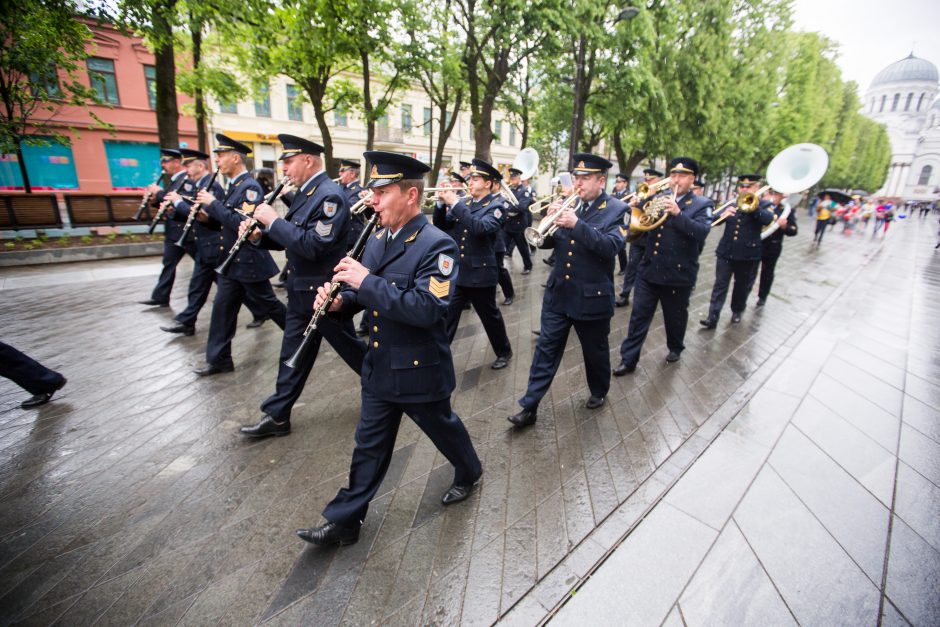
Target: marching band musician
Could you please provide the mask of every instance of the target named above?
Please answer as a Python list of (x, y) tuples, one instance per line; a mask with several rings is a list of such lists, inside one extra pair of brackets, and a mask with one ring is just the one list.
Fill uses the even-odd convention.
[[(285, 174), (298, 188), (288, 211), (282, 219), (269, 203), (256, 206), (253, 216), (263, 226), (248, 239), (257, 247), (272, 250), (285, 250), (289, 267), (287, 283), (288, 304), (275, 392), (261, 404), (263, 415), (256, 424), (241, 427), (240, 432), (249, 437), (281, 436), (289, 434), (292, 407), (301, 394), (317, 357), (321, 338), (325, 338), (341, 358), (359, 375), (366, 346), (357, 339), (351, 318), (339, 319), (328, 318), (313, 332), (317, 334), (311, 349), (296, 368), (287, 367), (283, 362), (292, 356), (301, 342), (312, 315), (317, 287), (332, 276), (334, 266), (346, 255), (350, 217), (347, 198), (342, 187), (327, 177), (322, 158), (323, 147), (311, 141), (282, 133), (278, 138), (284, 149), (280, 157)], [(247, 229), (247, 222), (240, 225), (240, 236)]]
[[(621, 201), (629, 192), (629, 178), (627, 174), (623, 173), (618, 173), (615, 178), (614, 186), (610, 196)], [(625, 246), (618, 252), (619, 276), (625, 273), (627, 265), (627, 245), (625, 242)]]
[[(193, 250), (191, 246), (187, 249), (175, 246), (182, 233), (182, 225), (168, 219), (165, 222), (162, 268), (158, 281), (149, 299), (138, 302), (142, 305), (168, 307), (178, 264), (188, 251), (193, 257)], [(186, 171), (181, 162), (182, 155), (179, 149), (161, 148), (160, 164), (164, 174), (170, 177), (170, 181), (165, 190), (155, 183), (145, 189), (154, 196), (152, 207), (159, 207), (163, 202), (167, 194), (181, 190), (187, 182)]]
[(518, 202), (518, 207), (507, 207), (507, 219), (504, 226), (504, 234), (506, 251), (505, 258), (508, 259), (512, 257), (513, 248), (518, 248), (523, 264), (523, 275), (529, 274), (532, 269), (532, 262), (530, 252), (524, 236), (524, 230), (532, 224), (532, 218), (529, 209), (534, 200), (534, 196), (530, 186), (521, 180), (521, 171), (515, 168), (510, 168), (509, 172), (510, 176), (509, 187)]
[[(754, 282), (761, 257), (761, 230), (774, 219), (769, 202), (759, 199), (758, 208), (752, 212), (738, 212), (736, 205), (731, 205), (720, 214), (729, 216), (725, 221), (725, 229), (716, 251), (716, 274), (707, 318), (699, 321), (702, 326), (710, 330), (715, 329), (726, 299), (729, 285), (733, 276), (734, 284), (731, 297), (732, 323), (741, 322), (741, 315), (746, 308), (746, 301)], [(757, 193), (761, 176), (753, 174), (741, 174), (738, 180), (738, 195)]]
[(605, 190), (607, 171), (613, 164), (603, 157), (586, 153), (573, 154), (575, 187), (579, 200), (575, 209), (567, 209), (555, 215), (562, 203), (557, 199), (549, 209), (549, 218), (560, 228), (552, 235), (545, 238), (542, 248), (554, 248), (557, 256), (544, 293), (541, 314), (541, 329), (530, 370), (527, 392), (519, 401), (522, 410), (507, 419), (516, 427), (530, 426), (536, 422), (538, 405), (548, 390), (561, 362), (570, 329), (574, 328), (580, 340), (590, 395), (586, 403), (588, 410), (603, 406), (610, 384), (609, 337), (610, 321), (614, 313), (614, 292), (613, 272), (617, 251), (622, 247), (626, 231), (623, 227), (627, 204), (608, 196)]
[[(192, 336), (195, 332), (195, 325), (199, 312), (204, 305), (217, 276), (215, 269), (224, 257), (221, 226), (217, 221), (211, 220), (203, 209), (199, 208), (192, 226), (192, 239), (195, 250), (195, 261), (189, 285), (187, 308), (173, 318), (177, 324), (159, 327), (166, 332)], [(205, 189), (212, 175), (209, 169), (209, 155), (197, 150), (185, 148), (180, 149), (182, 156), (182, 162), (195, 189)], [(185, 198), (176, 192), (170, 192), (165, 196), (173, 203), (174, 211), (172, 217), (174, 221), (186, 222), (195, 200)], [(220, 198), (223, 193), (221, 185), (214, 181), (210, 193)]]
[[(231, 342), (235, 334), (239, 309), (246, 299), (252, 300), (257, 309), (254, 316), (263, 315), (272, 319), (283, 330), (285, 326), (286, 307), (274, 294), (270, 278), (278, 273), (278, 268), (269, 252), (252, 246), (244, 246), (230, 267), (227, 275), (218, 277), (217, 291), (211, 314), (206, 356), (207, 366), (193, 371), (201, 377), (235, 370), (231, 355)], [(222, 134), (216, 134), (217, 146), (215, 150), (218, 171), (229, 179), (228, 190), (220, 200), (210, 191), (200, 190), (196, 199), (210, 217), (222, 224), (223, 251), (229, 251), (238, 239), (239, 225), (248, 218), (239, 211), (246, 203), (252, 207), (263, 200), (262, 187), (248, 174), (245, 158), (252, 151), (249, 147)]]
[[(453, 483), (441, 498), (444, 506), (466, 500), (480, 479), (483, 468), (462, 420), (451, 410), (450, 397), (456, 382), (447, 327), (448, 303), (454, 294), (459, 265), (458, 248), (453, 239), (430, 224), (421, 211), (424, 184), (422, 178), (430, 168), (409, 156), (374, 150), (363, 155), (374, 167), (367, 187), (373, 191), (372, 205), (378, 215), (382, 229), (368, 240), (361, 263), (347, 256), (338, 263), (334, 279), (347, 285), (331, 306), (331, 311), (353, 312), (364, 308), (373, 326), (361, 378), (361, 416), (357, 426), (347, 488), (342, 488), (323, 511), (325, 525), (296, 531), (304, 541), (323, 546), (355, 543), (369, 506), (389, 467), (402, 414), (407, 413), (455, 468)], [(329, 283), (320, 288), (315, 306), (320, 307), (328, 293)]]
[(784, 237), (791, 237), (797, 234), (796, 214), (792, 209), (786, 218), (780, 217), (785, 207), (784, 200), (785, 194), (772, 189), (768, 192), (767, 199), (771, 204), (771, 208), (778, 223), (778, 229), (761, 242), (761, 253), (760, 272), (757, 307), (761, 307), (765, 305), (773, 284), (775, 267), (781, 253)]
[(705, 183), (697, 178), (693, 183), (692, 191), (695, 195), (699, 196), (703, 195)]
[(649, 241), (639, 265), (635, 299), (630, 319), (627, 336), (620, 346), (621, 362), (613, 371), (614, 376), (622, 376), (635, 371), (642, 348), (658, 304), (662, 307), (668, 350), (667, 363), (678, 361), (684, 348), (684, 336), (687, 328), (689, 299), (697, 279), (699, 254), (710, 231), (712, 200), (692, 194), (691, 188), (699, 169), (698, 163), (690, 157), (677, 157), (670, 162), (670, 180), (676, 198), (666, 206), (667, 217), (663, 224), (647, 233)]
[(501, 236), (501, 222), (505, 209), (498, 191), (502, 174), (493, 166), (479, 159), (473, 159), (468, 181), (469, 196), (459, 199), (455, 191), (445, 190), (441, 192), (442, 203), (436, 207), (433, 216), (433, 224), (449, 234), (458, 245), (462, 269), (456, 280), (456, 288), (449, 304), (447, 319), (448, 338), (453, 342), (464, 305), (469, 302), (480, 318), (496, 356), (491, 369), (504, 369), (513, 355), (503, 319), (495, 302), (498, 279), (497, 250), (496, 239)]
[[(616, 307), (622, 307), (628, 305), (630, 301), (630, 293), (633, 289), (636, 282), (640, 261), (644, 257), (648, 241), (648, 234), (642, 234), (635, 238), (629, 245), (629, 257), (620, 295), (616, 302)], [(647, 185), (653, 185), (662, 179), (663, 173), (653, 168), (643, 169), (644, 181)], [(630, 207), (643, 207), (649, 198), (642, 201), (635, 197), (630, 201)]]
[[(347, 208), (351, 207), (359, 201), (363, 188), (360, 182), (360, 165), (358, 161), (344, 159), (340, 161), (339, 178), (338, 182), (346, 198), (346, 204)], [(347, 241), (347, 245), (350, 249), (363, 229), (365, 222), (361, 215), (357, 216), (351, 215)]]

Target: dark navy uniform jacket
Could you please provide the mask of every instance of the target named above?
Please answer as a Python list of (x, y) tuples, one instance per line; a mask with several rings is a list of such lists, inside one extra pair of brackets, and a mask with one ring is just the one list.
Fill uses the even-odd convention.
[(676, 200), (681, 212), (676, 216), (669, 215), (661, 226), (647, 233), (646, 238), (648, 244), (639, 265), (638, 274), (645, 280), (656, 285), (685, 286), (693, 286), (696, 282), (699, 265), (698, 259), (705, 241), (711, 230), (713, 202), (709, 198), (695, 195), (690, 191)]
[(525, 228), (531, 225), (531, 214), (528, 209), (535, 200), (534, 195), (531, 189), (528, 185), (521, 185), (510, 188), (518, 202), (518, 206), (514, 207), (509, 204), (506, 205), (506, 221), (504, 226), (504, 230), (511, 233), (519, 233), (524, 232)]
[(543, 300), (543, 308), (576, 320), (605, 319), (613, 316), (615, 296), (613, 277), (614, 266), (618, 251), (623, 247), (626, 234), (624, 227), (624, 215), (628, 208), (623, 202), (610, 197), (603, 191), (588, 207), (577, 210), (579, 220), (573, 229), (559, 228), (552, 237), (546, 238), (541, 248), (554, 248), (556, 260), (547, 282)]
[(618, 200), (623, 200), (623, 198), (629, 194), (629, 190), (625, 187), (623, 191), (613, 191), (610, 196)]
[(475, 202), (469, 195), (460, 199), (448, 212), (445, 205), (436, 205), (433, 217), (434, 225), (449, 234), (458, 245), (461, 270), (456, 280), (457, 285), (463, 287), (489, 287), (496, 286), (498, 282), (498, 269), (496, 261), (497, 239), (502, 239), (499, 233), (504, 212), (503, 200), (497, 194), (490, 194)]
[[(645, 249), (650, 238), (648, 237), (648, 233), (640, 235), (633, 240), (630, 245), (638, 248), (639, 249)], [(652, 198), (652, 196), (637, 203), (637, 209), (638, 211), (642, 210), (645, 206)], [(628, 205), (628, 215), (632, 215), (633, 208)], [(625, 217), (625, 225), (629, 225), (630, 220)]]
[(455, 388), (455, 375), (445, 321), (446, 314), (458, 274), (457, 247), (452, 238), (429, 223), (425, 215), (419, 214), (401, 228), (391, 243), (386, 247), (389, 232), (384, 228), (369, 238), (361, 261), (370, 271), (358, 290), (343, 290), (342, 310), (351, 314), (364, 308), (370, 336), (361, 376), (363, 389), (388, 402), (415, 403), (438, 401), (449, 397)]
[(346, 197), (341, 187), (321, 171), (298, 190), (288, 211), (283, 218), (278, 218), (264, 231), (261, 239), (255, 246), (272, 250), (285, 250), (290, 271), (287, 282), (287, 289), (316, 293), (316, 289), (331, 279), (335, 265), (344, 257), (347, 251), (347, 236), (350, 225), (350, 218)]
[(739, 211), (734, 215), (725, 220), (725, 229), (716, 251), (718, 257), (730, 260), (745, 261), (755, 261), (760, 259), (762, 250), (760, 236), (761, 230), (774, 219), (774, 214), (769, 208), (773, 205), (767, 201), (760, 201), (758, 209), (753, 212), (745, 213)]
[[(210, 217), (207, 223), (195, 219), (191, 232), (191, 237), (196, 249), (195, 258), (198, 262), (208, 265), (217, 265), (223, 261), (226, 253), (222, 239), (221, 224)], [(173, 221), (181, 223), (186, 223), (193, 202), (182, 200), (174, 205)], [(208, 173), (195, 182), (190, 181), (195, 190), (203, 189), (212, 175)], [(223, 198), (224, 192), (219, 182), (214, 182), (212, 189), (207, 190), (217, 198)]]
[[(195, 191), (193, 184), (187, 177), (185, 170), (181, 170), (172, 177), (170, 182), (166, 188), (160, 191), (155, 195), (153, 203), (155, 207), (159, 207), (168, 193), (175, 191), (186, 197), (190, 197), (194, 195)], [(165, 240), (174, 242), (178, 241), (182, 234), (182, 224), (174, 220), (170, 219), (165, 221)]]
[[(243, 203), (252, 207), (263, 202), (262, 186), (245, 171), (230, 181), (228, 189), (224, 196), (204, 208), (207, 214), (222, 225), (222, 235), (224, 251), (226, 255), (238, 239), (238, 228), (240, 223), (248, 218), (234, 209), (242, 210)], [(227, 278), (245, 282), (255, 282), (267, 280), (279, 273), (279, 269), (268, 251), (255, 246), (244, 245), (229, 268)]]
[[(782, 251), (783, 239), (786, 236), (795, 236), (797, 232), (796, 212), (791, 209), (787, 219), (786, 227), (777, 229), (774, 233), (762, 241), (762, 258), (778, 258)], [(783, 204), (772, 206), (774, 214), (774, 220), (778, 219), (783, 211)]]

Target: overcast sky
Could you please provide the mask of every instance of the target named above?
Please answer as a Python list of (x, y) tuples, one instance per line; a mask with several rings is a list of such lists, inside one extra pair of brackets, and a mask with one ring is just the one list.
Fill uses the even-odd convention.
[(913, 50), (915, 56), (929, 60), (940, 68), (940, 0), (794, 0), (794, 19), (796, 29), (821, 32), (838, 43), (840, 53), (837, 61), (841, 68), (845, 79), (857, 81), (863, 95), (875, 74), (889, 64), (905, 57)]

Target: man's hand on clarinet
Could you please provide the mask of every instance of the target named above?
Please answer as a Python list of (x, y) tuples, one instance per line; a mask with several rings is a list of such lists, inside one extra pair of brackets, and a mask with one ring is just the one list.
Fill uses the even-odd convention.
[[(323, 304), (328, 299), (331, 286), (331, 283), (327, 282), (317, 289), (317, 294), (314, 305), (314, 310), (319, 310)], [(332, 312), (338, 311), (342, 305), (342, 294), (337, 294), (337, 295), (331, 304), (329, 311)]]
[(342, 259), (334, 269), (335, 273), (332, 281), (340, 281), (345, 283), (353, 289), (359, 289), (364, 278), (369, 274), (369, 270), (359, 262), (347, 256)]

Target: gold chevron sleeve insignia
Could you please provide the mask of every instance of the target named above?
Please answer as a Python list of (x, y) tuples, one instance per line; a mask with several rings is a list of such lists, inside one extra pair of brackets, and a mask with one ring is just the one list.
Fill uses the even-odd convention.
[(623, 227), (619, 227), (619, 231), (620, 231), (622, 237), (627, 237), (628, 233), (627, 229), (626, 229)]
[(440, 299), (442, 299), (449, 294), (449, 290), (451, 281), (449, 279), (443, 281), (431, 276), (429, 284), (429, 290), (431, 294)]

